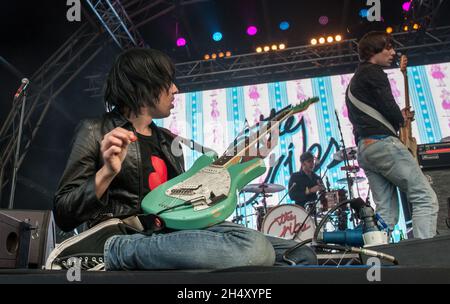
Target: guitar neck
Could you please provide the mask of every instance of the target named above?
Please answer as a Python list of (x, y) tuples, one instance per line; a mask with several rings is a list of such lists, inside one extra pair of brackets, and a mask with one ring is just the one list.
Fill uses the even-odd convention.
[(238, 163), (241, 159), (241, 157), (245, 156), (248, 151), (249, 151), (251, 147), (257, 145), (260, 139), (264, 137), (272, 131), (275, 127), (278, 128), (280, 123), (293, 114), (293, 111), (289, 111), (287, 112), (281, 113), (276, 117), (273, 118), (273, 121), (269, 122), (269, 127), (262, 132), (258, 132), (258, 136), (251, 138), (253, 140), (250, 142), (245, 142), (245, 145), (243, 149), (239, 151), (235, 151), (236, 155), (225, 155), (221, 157), (213, 163), (213, 165), (227, 167), (234, 164)]
[(408, 78), (406, 70), (403, 73), (404, 82), (405, 100), (405, 107), (408, 108), (410, 107), (410, 102), (409, 89)]

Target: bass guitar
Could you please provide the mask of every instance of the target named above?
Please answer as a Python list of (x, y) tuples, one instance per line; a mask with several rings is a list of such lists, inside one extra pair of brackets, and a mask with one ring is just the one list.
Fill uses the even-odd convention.
[(407, 114), (405, 119), (405, 123), (404, 127), (401, 127), (399, 133), (399, 138), (401, 142), (405, 145), (416, 160), (417, 160), (417, 143), (416, 139), (412, 136), (412, 121), (413, 121), (410, 109), (411, 105), (410, 104), (409, 91), (407, 71), (407, 59), (405, 55), (402, 55), (400, 61), (400, 69), (402, 73), (404, 78), (405, 98), (405, 107)]

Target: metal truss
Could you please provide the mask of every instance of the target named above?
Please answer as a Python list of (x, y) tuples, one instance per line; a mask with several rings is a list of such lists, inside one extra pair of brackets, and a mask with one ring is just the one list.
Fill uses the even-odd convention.
[(407, 17), (413, 22), (417, 22), (426, 28), (430, 26), (434, 26), (434, 24), (440, 11), (441, 6), (445, 0), (413, 0), (411, 4), (411, 10), (407, 13)]
[(13, 171), (13, 167), (19, 168), (49, 109), (52, 102), (73, 79), (77, 77), (81, 70), (87, 66), (92, 60), (103, 48), (103, 44), (99, 38), (101, 34), (96, 27), (94, 31), (88, 22), (77, 30), (35, 73), (30, 80), (30, 88), (28, 92), (27, 101), (25, 105), (23, 123), (23, 134), (19, 149), (20, 153), (17, 163), (14, 160), (14, 151), (16, 151), (19, 130), (15, 126), (19, 118), (22, 106), (21, 100), (13, 104), (12, 109), (0, 129), (0, 201), (3, 189), (10, 180), (11, 176), (8, 173)]
[(86, 0), (86, 2), (90, 7), (99, 20), (102, 26), (109, 34), (115, 43), (122, 49), (126, 49), (132, 47), (144, 47), (145, 43), (140, 34), (132, 22), (125, 9), (119, 0)]
[(124, 8), (129, 12), (129, 16), (133, 21), (135, 25), (134, 29), (137, 29), (150, 22), (156, 19), (173, 11), (178, 7), (183, 6), (204, 2), (211, 1), (209, 0), (155, 0), (151, 1), (147, 0), (129, 0), (127, 1), (122, 1), (124, 4)]
[[(344, 67), (354, 69), (359, 61), (356, 38), (332, 44), (315, 46), (310, 45), (288, 48), (282, 51), (262, 53), (251, 53), (213, 60), (200, 60), (176, 64), (176, 74), (177, 86), (183, 91), (191, 91), (251, 83), (257, 83), (310, 77), (321, 75), (329, 75), (336, 71), (341, 72)], [(443, 60), (443, 55), (450, 55), (450, 26), (416, 32), (403, 32), (393, 34), (393, 43), (396, 50), (408, 55), (412, 64), (418, 59), (431, 58), (431, 56), (438, 56), (439, 60)]]

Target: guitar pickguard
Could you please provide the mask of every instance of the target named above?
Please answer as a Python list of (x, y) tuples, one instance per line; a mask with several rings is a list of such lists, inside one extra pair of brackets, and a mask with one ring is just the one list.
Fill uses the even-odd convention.
[(231, 186), (231, 176), (226, 168), (209, 166), (204, 168), (186, 180), (166, 190), (165, 194), (170, 197), (186, 201), (190, 201), (193, 205), (195, 211), (203, 210), (214, 204), (216, 198), (222, 196), (228, 197)]

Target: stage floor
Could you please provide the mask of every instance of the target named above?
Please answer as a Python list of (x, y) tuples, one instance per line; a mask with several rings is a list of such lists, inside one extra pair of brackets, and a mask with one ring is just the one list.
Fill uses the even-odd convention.
[(172, 270), (150, 271), (112, 271), (80, 272), (80, 282), (70, 282), (67, 278), (67, 271), (51, 271), (27, 269), (0, 269), (0, 284), (84, 284), (191, 284), (302, 284), (355, 284), (382, 283), (386, 284), (405, 283), (445, 283), (450, 284), (450, 267), (416, 267), (394, 266), (382, 266), (379, 270), (379, 280), (371, 281), (367, 278), (376, 278), (375, 271), (367, 266), (342, 266), (338, 268), (331, 266), (291, 266), (287, 267), (243, 267), (209, 271), (176, 271)]

